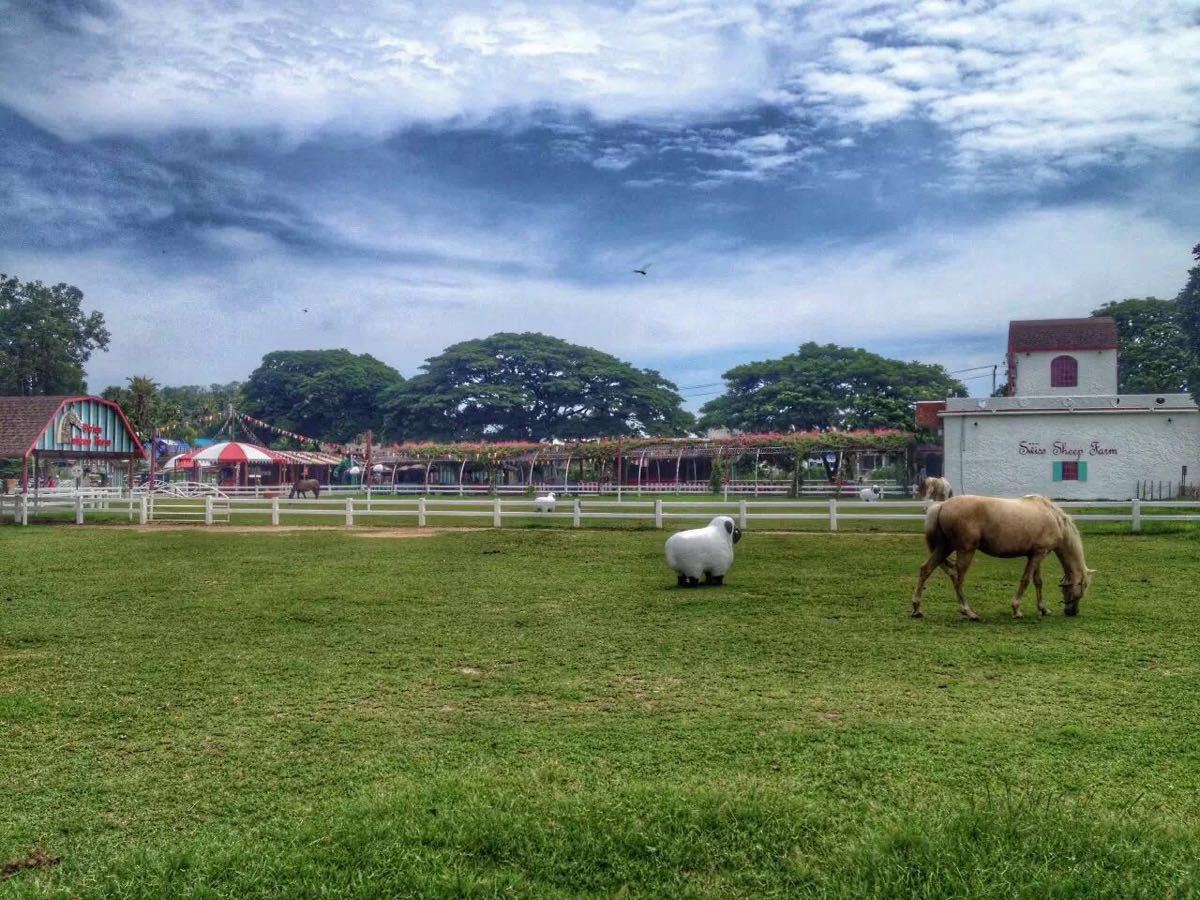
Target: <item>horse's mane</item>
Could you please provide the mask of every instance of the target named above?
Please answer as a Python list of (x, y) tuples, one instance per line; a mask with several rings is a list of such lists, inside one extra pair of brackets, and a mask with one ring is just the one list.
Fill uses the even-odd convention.
[(1072, 544), (1079, 554), (1081, 562), (1083, 558), (1082, 536), (1074, 519), (1070, 516), (1048, 497), (1038, 494), (1031, 494), (1023, 496), (1024, 500), (1037, 503), (1053, 514), (1060, 526), (1067, 541)]

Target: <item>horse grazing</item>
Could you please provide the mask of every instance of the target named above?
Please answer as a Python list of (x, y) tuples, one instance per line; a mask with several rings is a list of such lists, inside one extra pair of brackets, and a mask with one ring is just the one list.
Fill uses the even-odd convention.
[[(1013, 617), (1021, 617), (1021, 599), (1031, 579), (1035, 586), (1039, 612), (1045, 616), (1049, 612), (1043, 601), (1040, 567), (1042, 560), (1051, 552), (1056, 553), (1065, 574), (1060, 582), (1065, 615), (1074, 616), (1095, 572), (1086, 566), (1081, 536), (1073, 520), (1048, 498), (1038, 495), (1029, 495), (1020, 499), (1007, 499), (962, 495), (932, 506), (926, 515), (925, 538), (931, 555), (921, 567), (918, 584), (912, 599), (912, 617), (921, 617), (923, 593), (927, 579), (939, 565), (951, 576), (959, 603), (959, 611), (970, 620), (979, 619), (965, 599), (963, 585), (974, 555), (978, 549), (991, 556), (1002, 558), (1026, 557), (1027, 562), (1012, 602)], [(947, 560), (952, 553), (954, 557), (953, 568)]]
[(289, 499), (295, 498), (298, 494), (302, 496), (309, 492), (313, 493), (313, 499), (319, 499), (321, 487), (319, 480), (315, 478), (306, 478), (294, 481), (289, 494)]
[(942, 477), (931, 476), (924, 479), (924, 487), (926, 499), (937, 502), (941, 502), (950, 499), (954, 494), (949, 481)]

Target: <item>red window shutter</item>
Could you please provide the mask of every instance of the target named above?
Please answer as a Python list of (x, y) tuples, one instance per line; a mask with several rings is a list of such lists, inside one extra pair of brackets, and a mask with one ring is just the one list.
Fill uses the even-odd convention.
[(1051, 386), (1056, 388), (1063, 387), (1078, 387), (1078, 363), (1074, 357), (1064, 355), (1054, 358), (1051, 363)]

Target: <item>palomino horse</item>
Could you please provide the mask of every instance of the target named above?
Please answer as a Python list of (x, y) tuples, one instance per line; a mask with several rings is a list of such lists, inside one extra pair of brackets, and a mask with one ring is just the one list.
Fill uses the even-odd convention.
[(932, 476), (926, 478), (924, 482), (925, 495), (926, 499), (937, 502), (941, 502), (950, 499), (954, 495), (949, 481), (942, 477), (936, 477)]
[(314, 499), (319, 499), (321, 486), (319, 480), (315, 478), (306, 478), (295, 481), (289, 494), (289, 499), (295, 498), (298, 494), (303, 495), (311, 491)]
[[(923, 593), (927, 579), (941, 565), (953, 580), (961, 614), (972, 620), (979, 619), (965, 599), (963, 585), (975, 552), (981, 550), (988, 555), (1001, 558), (1025, 557), (1027, 562), (1012, 602), (1013, 617), (1021, 617), (1020, 602), (1031, 578), (1035, 586), (1039, 610), (1042, 615), (1049, 614), (1042, 597), (1041, 562), (1051, 551), (1057, 555), (1064, 572), (1061, 586), (1065, 616), (1074, 616), (1094, 574), (1086, 565), (1081, 537), (1073, 520), (1045, 496), (1031, 495), (1015, 500), (963, 495), (932, 506), (926, 515), (925, 534), (930, 556), (920, 569), (919, 581), (912, 600), (912, 617), (921, 617)], [(952, 553), (954, 557), (953, 569), (947, 559)]]

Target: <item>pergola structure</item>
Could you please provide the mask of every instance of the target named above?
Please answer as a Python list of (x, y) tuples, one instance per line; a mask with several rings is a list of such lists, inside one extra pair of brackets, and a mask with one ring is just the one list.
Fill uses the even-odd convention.
[(31, 478), (36, 493), (41, 470), (47, 463), (97, 461), (109, 464), (125, 462), (130, 484), (135, 462), (145, 457), (145, 451), (137, 435), (117, 403), (95, 396), (0, 396), (0, 458), (21, 459), (20, 491), (28, 494)]
[(817, 432), (739, 435), (727, 438), (693, 439), (644, 438), (548, 443), (517, 442), (510, 443), (401, 444), (383, 452), (378, 459), (395, 483), (439, 487), (520, 486), (578, 488), (603, 492), (629, 488), (636, 490), (696, 490), (712, 482), (715, 468), (721, 478), (747, 488), (772, 475), (779, 481), (802, 480), (810, 460), (820, 459), (824, 467), (823, 479), (831, 482), (847, 478), (855, 460), (890, 460), (910, 480), (915, 440), (911, 433), (891, 431)]

